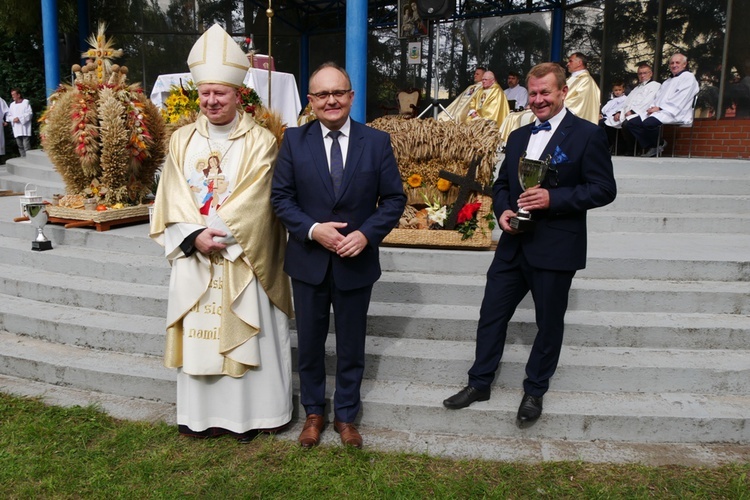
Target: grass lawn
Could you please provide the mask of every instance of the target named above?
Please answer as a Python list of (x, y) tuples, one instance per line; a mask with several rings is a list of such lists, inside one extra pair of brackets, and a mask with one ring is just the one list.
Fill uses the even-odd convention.
[(633, 465), (597, 465), (578, 462), (553, 462), (533, 464), (433, 458), (428, 456), (324, 446), (305, 452), (295, 442), (263, 436), (244, 446), (229, 437), (201, 441), (178, 436), (176, 429), (168, 425), (118, 421), (92, 408), (64, 408), (48, 406), (37, 400), (0, 394), (0, 498), (222, 498), (519, 498), (706, 498), (750, 499), (749, 464), (735, 464), (716, 468), (652, 467)]

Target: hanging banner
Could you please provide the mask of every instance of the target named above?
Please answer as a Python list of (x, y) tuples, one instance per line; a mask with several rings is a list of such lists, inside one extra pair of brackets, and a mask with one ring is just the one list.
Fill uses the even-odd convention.
[(426, 22), (420, 18), (417, 9), (417, 2), (409, 0), (398, 0), (398, 38), (409, 38), (414, 39), (428, 36), (428, 26)]
[(422, 46), (421, 42), (409, 42), (408, 47), (408, 55), (407, 60), (408, 64), (421, 64), (421, 48)]

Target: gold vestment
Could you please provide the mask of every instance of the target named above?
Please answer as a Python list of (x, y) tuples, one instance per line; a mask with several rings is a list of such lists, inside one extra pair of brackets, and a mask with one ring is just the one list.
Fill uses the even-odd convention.
[(600, 110), (600, 91), (598, 86), (587, 70), (583, 70), (574, 76), (570, 76), (567, 81), (568, 91), (564, 102), (566, 108), (577, 116), (598, 125)]
[(476, 93), (472, 98), (469, 108), (475, 110), (478, 116), (474, 117), (468, 117), (469, 120), (474, 119), (494, 120), (500, 127), (510, 111), (507, 99), (501, 87), (495, 82), (488, 88)]
[[(231, 311), (233, 304), (255, 276), (273, 305), (288, 316), (292, 314), (291, 295), (289, 277), (282, 271), (286, 244), (286, 231), (274, 214), (270, 201), (271, 184), (277, 149), (276, 140), (270, 132), (256, 124), (249, 114), (240, 113), (237, 125), (228, 138), (240, 141), (234, 146), (242, 148), (234, 189), (217, 212), (241, 247), (244, 255), (233, 261), (226, 260), (224, 264), (224, 306), (220, 351), (225, 354), (258, 334), (258, 328), (246, 323)], [(194, 133), (208, 138), (207, 119), (202, 113), (195, 123), (181, 127), (171, 137), (167, 159), (163, 168), (156, 197), (149, 236), (161, 243), (167, 226), (179, 223), (206, 225), (187, 182), (182, 168), (187, 148)], [(178, 260), (189, 261), (194, 283), (190, 290), (181, 290), (188, 297), (169, 309), (167, 321), (167, 344), (165, 352), (165, 366), (174, 368), (182, 366), (182, 318), (197, 303), (208, 288), (211, 277), (209, 258), (197, 252), (187, 259), (182, 253), (169, 261), (174, 266)], [(237, 378), (245, 373), (249, 367), (225, 357), (223, 373)], [(174, 302), (170, 286), (170, 306)]]
[(439, 114), (437, 119), (441, 121), (450, 121), (451, 119), (459, 123), (463, 123), (466, 121), (472, 98), (476, 93), (482, 91), (482, 86), (481, 82), (478, 82), (466, 88), (444, 111)]

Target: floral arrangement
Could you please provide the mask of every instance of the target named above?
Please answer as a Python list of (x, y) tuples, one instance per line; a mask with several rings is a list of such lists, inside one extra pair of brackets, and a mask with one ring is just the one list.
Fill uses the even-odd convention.
[(182, 126), (185, 119), (191, 122), (195, 120), (199, 112), (199, 102), (198, 91), (191, 79), (184, 83), (181, 80), (180, 85), (172, 85), (165, 103), (165, 107), (160, 111), (167, 125), (173, 125)]
[[(191, 80), (176, 85), (172, 85), (165, 103), (165, 108), (161, 111), (163, 117), (169, 128), (169, 133), (184, 125), (194, 122), (197, 118), (200, 111), (198, 91), (197, 87)], [(260, 97), (255, 90), (243, 84), (239, 89), (238, 109), (250, 114), (258, 124), (272, 132), (280, 145), (286, 126), (279, 115), (264, 107)]]
[(89, 38), (90, 49), (81, 54), (88, 59), (86, 66), (73, 65), (74, 81), (69, 85), (62, 84), (50, 97), (50, 103), (40, 119), (42, 144), (54, 166), (64, 179), (71, 206), (78, 208), (80, 198), (93, 199), (105, 207), (140, 205), (150, 194), (155, 173), (161, 165), (166, 153), (165, 141), (166, 129), (161, 113), (143, 93), (138, 84), (128, 85), (127, 80), (128, 69), (112, 63), (111, 58), (122, 56), (122, 51), (113, 47), (113, 40), (106, 37), (104, 24), (100, 24), (97, 33)]
[(475, 180), (482, 186), (488, 186), (492, 179), (499, 146), (499, 136), (496, 124), (492, 121), (478, 120), (460, 124), (451, 121), (421, 120), (384, 117), (371, 122), (371, 126), (389, 132), (407, 197), (407, 207), (399, 222), (398, 229), (446, 230), (449, 222), (455, 212), (455, 226), (449, 228), (460, 233), (462, 241), (473, 238), (477, 232), (484, 233), (485, 228), (494, 229), (494, 219), (490, 207), (482, 205), (491, 203), (489, 198), (476, 191), (459, 203), (460, 188), (450, 180), (440, 177), (442, 171), (464, 177), (471, 171), (470, 164), (473, 160), (481, 158), (476, 168)]

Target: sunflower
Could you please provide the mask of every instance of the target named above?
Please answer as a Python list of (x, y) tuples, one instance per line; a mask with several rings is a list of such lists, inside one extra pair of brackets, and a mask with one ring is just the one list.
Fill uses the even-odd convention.
[(407, 180), (408, 185), (413, 188), (417, 188), (421, 186), (422, 184), (422, 176), (418, 174), (412, 174)]
[(441, 192), (446, 192), (451, 188), (452, 184), (452, 182), (442, 178), (438, 178), (437, 183), (437, 189)]

